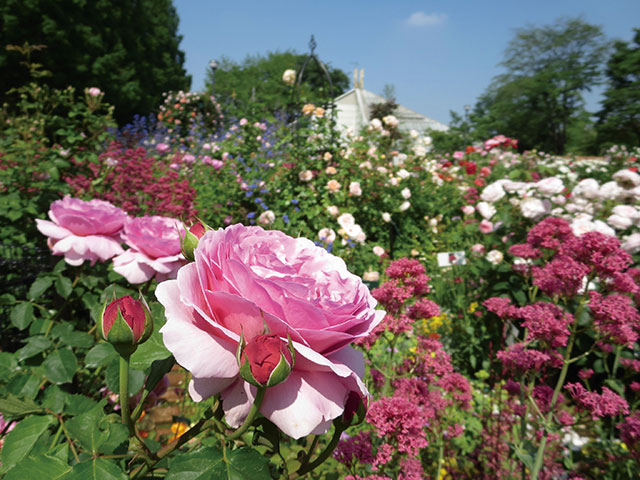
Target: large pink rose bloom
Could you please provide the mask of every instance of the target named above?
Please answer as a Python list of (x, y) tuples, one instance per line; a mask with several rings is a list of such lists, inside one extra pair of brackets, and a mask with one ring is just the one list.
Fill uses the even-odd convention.
[(257, 389), (240, 378), (235, 354), (242, 332), (249, 343), (264, 331), (264, 325), (285, 343), (290, 335), (295, 351), (295, 365), (289, 377), (282, 383), (267, 389), (260, 412), (291, 437), (298, 438), (314, 433), (325, 433), (335, 418), (341, 415), (351, 391), (365, 398), (369, 394), (361, 379), (364, 375), (363, 355), (348, 345), (356, 339), (367, 335), (382, 319), (384, 312), (375, 310), (376, 302), (359, 278), (348, 271), (343, 261), (303, 238), (294, 239), (278, 231), (266, 231), (261, 228), (234, 225), (223, 230), (209, 231), (201, 238), (195, 253), (195, 261), (180, 269), (176, 280), (164, 282), (157, 287), (156, 295), (165, 308), (167, 321), (161, 330), (165, 344), (179, 363), (194, 375), (188, 390), (196, 402), (220, 393), (227, 421), (232, 427), (239, 427), (247, 416)]
[(125, 277), (130, 284), (137, 284), (146, 282), (155, 276), (156, 280), (161, 281), (171, 278), (175, 278), (177, 271), (185, 262), (181, 252), (180, 235), (184, 233), (184, 228), (181, 222), (172, 218), (158, 216), (130, 218), (124, 226), (122, 237), (130, 249), (113, 259), (114, 271)]
[(77, 266), (88, 260), (93, 264), (98, 260), (104, 261), (124, 252), (119, 234), (127, 218), (126, 213), (108, 202), (96, 199), (89, 201), (85, 201), (75, 198), (66, 197), (53, 202), (48, 213), (52, 221), (36, 219), (37, 227), (39, 231), (48, 237), (48, 243), (54, 255), (64, 255), (65, 261), (71, 265)]

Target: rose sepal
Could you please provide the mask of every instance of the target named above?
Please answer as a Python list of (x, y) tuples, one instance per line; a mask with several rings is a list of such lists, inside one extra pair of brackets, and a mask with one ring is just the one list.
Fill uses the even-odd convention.
[(184, 236), (180, 234), (181, 248), (181, 252), (188, 261), (194, 261), (194, 252), (198, 245), (200, 238), (208, 231), (213, 229), (199, 218), (192, 226), (188, 228), (184, 224)]

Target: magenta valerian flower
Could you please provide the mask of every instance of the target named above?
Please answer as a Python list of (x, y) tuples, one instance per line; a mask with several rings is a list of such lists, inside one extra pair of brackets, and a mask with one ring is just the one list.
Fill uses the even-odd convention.
[(590, 301), (589, 306), (593, 314), (594, 326), (599, 333), (616, 344), (632, 346), (639, 339), (640, 323), (640, 315), (629, 297), (621, 294), (615, 294), (604, 296), (597, 292), (590, 292)]
[(530, 229), (527, 236), (527, 243), (535, 248), (544, 248), (553, 250), (557, 250), (564, 242), (574, 237), (570, 224), (564, 219), (553, 217), (547, 217)]
[(285, 381), (266, 389), (259, 411), (289, 436), (299, 438), (309, 434), (326, 432), (334, 419), (342, 415), (351, 391), (363, 398), (369, 395), (362, 381), (364, 374), (364, 356), (349, 346), (357, 338), (367, 336), (383, 318), (384, 312), (375, 310), (376, 302), (360, 278), (348, 272), (344, 262), (306, 239), (289, 237), (280, 231), (234, 225), (223, 230), (209, 231), (201, 238), (195, 251), (195, 261), (181, 268), (176, 279), (163, 282), (156, 288), (156, 294), (165, 311), (167, 322), (161, 330), (165, 344), (181, 365), (193, 374), (188, 392), (196, 402), (217, 394), (221, 395), (227, 423), (236, 429), (245, 421), (258, 389), (243, 379), (236, 358), (236, 352), (242, 336), (249, 344), (266, 330), (286, 344), (290, 336), (296, 362)]
[(628, 414), (629, 407), (626, 401), (616, 393), (606, 387), (602, 387), (602, 393), (590, 392), (580, 383), (570, 383), (563, 386), (569, 392), (579, 408), (589, 411), (594, 419), (622, 414)]
[(64, 197), (63, 199), (55, 201), (50, 205), (49, 216), (52, 221), (36, 219), (37, 227), (39, 231), (48, 237), (48, 244), (54, 255), (64, 255), (66, 263), (77, 266), (88, 260), (93, 264), (98, 260), (105, 261), (124, 252), (121, 243), (120, 233), (127, 218), (126, 212), (108, 202), (96, 199), (89, 201), (84, 201), (76, 198)]
[(560, 249), (560, 253), (571, 257), (594, 270), (600, 277), (605, 278), (613, 276), (615, 272), (620, 272), (626, 269), (632, 262), (631, 256), (621, 248), (617, 238), (597, 232), (589, 232), (580, 236), (567, 239)]
[(556, 255), (553, 260), (542, 267), (533, 267), (532, 272), (534, 285), (538, 286), (542, 292), (550, 296), (556, 295), (561, 295), (567, 297), (571, 297), (577, 294), (583, 285), (583, 280), (590, 271), (589, 267), (565, 255)]
[(158, 216), (130, 218), (125, 225), (122, 236), (130, 249), (113, 259), (114, 271), (125, 277), (130, 284), (139, 284), (154, 278), (159, 281), (175, 276), (177, 269), (186, 262), (181, 253), (181, 236), (184, 237), (184, 227), (180, 221), (171, 218)]
[(537, 303), (525, 306), (518, 309), (518, 315), (523, 321), (521, 325), (529, 330), (527, 340), (537, 340), (542, 341), (554, 347), (566, 346), (569, 336), (569, 326), (574, 320), (573, 315), (566, 312), (556, 305), (545, 302), (537, 302)]

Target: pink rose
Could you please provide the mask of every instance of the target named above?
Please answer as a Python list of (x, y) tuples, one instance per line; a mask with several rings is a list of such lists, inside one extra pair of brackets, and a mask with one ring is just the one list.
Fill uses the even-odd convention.
[(77, 266), (88, 260), (93, 264), (98, 260), (105, 261), (125, 251), (121, 246), (120, 232), (127, 218), (126, 212), (108, 202), (96, 199), (89, 201), (68, 197), (52, 202), (48, 213), (52, 221), (36, 219), (38, 230), (49, 238), (48, 243), (54, 255), (64, 255), (65, 261), (71, 265)]
[(242, 334), (248, 343), (263, 334), (266, 325), (270, 334), (278, 336), (285, 343), (290, 335), (295, 353), (295, 364), (288, 379), (267, 389), (259, 411), (290, 437), (299, 438), (312, 433), (324, 433), (329, 429), (333, 420), (341, 415), (351, 391), (365, 398), (369, 394), (361, 379), (365, 373), (363, 355), (349, 346), (357, 338), (366, 337), (384, 316), (384, 312), (375, 310), (376, 302), (360, 278), (350, 273), (343, 261), (303, 238), (292, 238), (277, 230), (266, 231), (259, 227), (247, 227), (237, 224), (222, 230), (205, 232), (195, 251), (195, 261), (180, 269), (176, 280), (163, 282), (156, 288), (156, 295), (165, 308), (167, 321), (161, 330), (165, 344), (181, 365), (193, 374), (188, 391), (196, 402), (221, 393), (227, 422), (234, 427), (239, 427), (247, 416), (256, 394), (256, 388), (240, 377), (235, 354)]
[(485, 219), (480, 222), (479, 227), (480, 232), (484, 234), (488, 234), (492, 232), (494, 228), (494, 227), (493, 223)]
[(88, 89), (88, 94), (92, 97), (96, 97), (100, 95), (102, 93), (100, 89), (96, 87), (92, 87)]
[(174, 278), (177, 271), (184, 263), (184, 258), (181, 254), (180, 235), (185, 233), (181, 221), (170, 218), (158, 216), (146, 217), (132, 218), (125, 224), (122, 236), (130, 249), (113, 259), (114, 271), (125, 277), (131, 284), (143, 283), (154, 277), (159, 281)]

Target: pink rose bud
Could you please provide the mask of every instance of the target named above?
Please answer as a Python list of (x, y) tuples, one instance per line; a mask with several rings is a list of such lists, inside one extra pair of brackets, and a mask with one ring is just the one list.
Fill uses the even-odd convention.
[(276, 334), (265, 334), (256, 337), (246, 344), (243, 337), (238, 348), (237, 357), (242, 378), (252, 384), (261, 387), (270, 387), (282, 383), (289, 375), (294, 365), (294, 351), (290, 341), (287, 345)]
[(364, 421), (368, 407), (369, 401), (368, 397), (362, 397), (357, 391), (349, 391), (342, 416), (338, 417), (334, 421), (336, 427), (343, 430), (353, 425), (357, 425)]
[(185, 228), (185, 233), (184, 237), (181, 237), (181, 251), (185, 258), (190, 261), (194, 261), (194, 251), (197, 247), (199, 240), (208, 230), (212, 230), (212, 228), (200, 220), (199, 220), (188, 229)]
[(139, 344), (147, 340), (153, 331), (153, 320), (148, 306), (142, 296), (140, 301), (134, 299), (130, 296), (124, 296), (114, 300), (103, 308), (99, 329), (102, 337), (114, 346), (121, 355), (129, 355), (134, 352)]
[(96, 97), (100, 95), (102, 93), (100, 89), (96, 87), (92, 87), (88, 89), (88, 94), (92, 97)]

